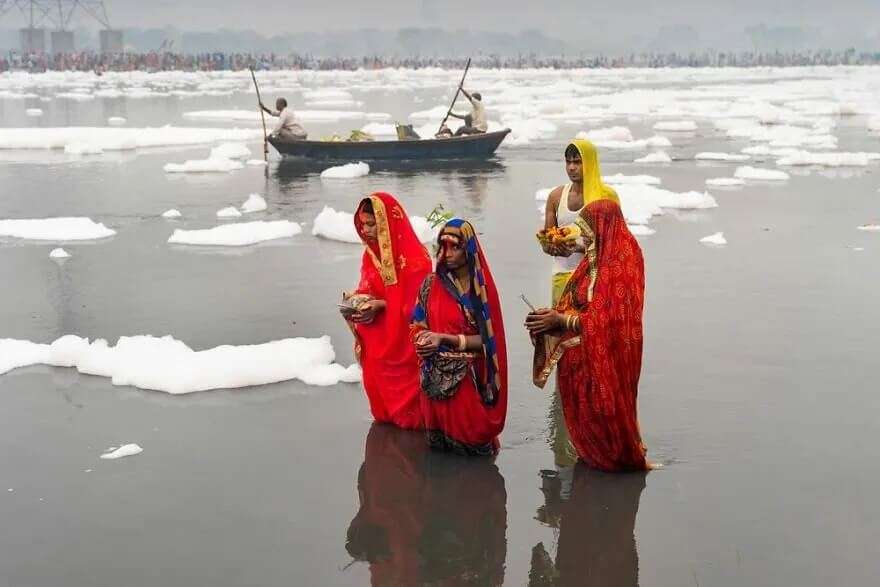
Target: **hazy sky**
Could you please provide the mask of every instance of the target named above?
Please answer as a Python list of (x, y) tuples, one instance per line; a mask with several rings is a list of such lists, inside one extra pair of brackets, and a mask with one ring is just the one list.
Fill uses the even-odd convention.
[[(769, 25), (789, 25), (818, 28), (838, 33), (848, 28), (863, 35), (880, 32), (880, 0), (840, 0), (834, 4), (826, 0), (618, 0), (600, 2), (585, 0), (247, 0), (105, 0), (111, 21), (115, 27), (159, 27), (170, 25), (187, 30), (209, 30), (218, 28), (251, 29), (266, 35), (290, 32), (338, 30), (369, 27), (394, 29), (404, 26), (433, 26), (515, 32), (527, 28), (537, 28), (554, 37), (589, 36), (596, 29), (604, 36), (618, 32), (623, 36), (657, 31), (663, 25), (693, 24), (705, 37), (717, 32), (741, 31), (744, 26), (763, 22)], [(2, 20), (11, 24), (12, 14)], [(87, 24), (81, 17), (76, 24)]]

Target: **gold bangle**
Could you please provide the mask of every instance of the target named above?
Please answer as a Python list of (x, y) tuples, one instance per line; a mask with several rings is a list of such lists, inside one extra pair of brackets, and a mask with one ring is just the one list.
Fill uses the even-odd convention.
[(458, 337), (458, 350), (461, 351), (465, 351), (466, 349), (467, 341), (465, 335), (459, 334)]

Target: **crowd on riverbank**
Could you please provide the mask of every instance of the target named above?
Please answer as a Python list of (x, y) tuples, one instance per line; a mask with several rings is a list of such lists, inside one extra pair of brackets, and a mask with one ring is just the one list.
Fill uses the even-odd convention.
[[(328, 57), (295, 54), (207, 53), (184, 53), (162, 52), (103, 54), (88, 51), (54, 54), (24, 54), (11, 51), (0, 55), (0, 73), (12, 70), (33, 72), (54, 71), (215, 71), (248, 69), (344, 70), (398, 68), (417, 69), (431, 67), (462, 69), (466, 61), (466, 57), (406, 57), (388, 56)], [(474, 65), (481, 68), (510, 69), (547, 68), (560, 69), (648, 67), (732, 67), (870, 65), (880, 64), (880, 52), (857, 52), (852, 49), (845, 51), (763, 52), (710, 52), (685, 54), (675, 53), (643, 53), (620, 56), (599, 55), (553, 56), (520, 55), (507, 57), (486, 55), (474, 57)]]

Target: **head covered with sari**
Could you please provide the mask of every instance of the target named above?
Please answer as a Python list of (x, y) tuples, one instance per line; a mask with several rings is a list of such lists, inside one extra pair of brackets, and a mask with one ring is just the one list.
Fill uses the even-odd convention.
[[(389, 422), (404, 428), (419, 428), (422, 422), (418, 405), (419, 399), (418, 361), (408, 336), (410, 319), (421, 282), (432, 272), (431, 258), (417, 236), (404, 209), (392, 195), (378, 191), (361, 200), (354, 217), (354, 225), (365, 246), (361, 267), (361, 277), (357, 292), (385, 301), (385, 308), (372, 322), (351, 325), (357, 340), (356, 351), (363, 370), (363, 382), (376, 421)], [(368, 234), (364, 225), (370, 214), (375, 218), (375, 235)]]
[[(456, 293), (457, 300), (464, 311), (471, 314), (477, 325), (481, 337), (486, 365), (484, 380), (480, 382), (481, 392), (490, 404), (494, 404), (501, 394), (502, 390), (506, 390), (507, 378), (506, 345), (499, 297), (494, 280), (472, 223), (462, 219), (456, 218), (448, 221), (440, 231), (438, 238), (439, 250), (437, 258), (436, 273), (448, 290)], [(464, 246), (469, 277), (470, 287), (468, 293), (462, 293), (457, 289), (451, 269), (447, 266), (444, 242), (455, 242)]]
[(614, 189), (603, 183), (601, 173), (597, 149), (593, 143), (585, 139), (574, 139), (566, 149), (567, 153), (570, 147), (574, 147), (580, 155), (583, 169), (583, 200), (585, 206), (593, 202), (603, 200), (611, 200), (619, 205), (620, 201), (618, 195)]

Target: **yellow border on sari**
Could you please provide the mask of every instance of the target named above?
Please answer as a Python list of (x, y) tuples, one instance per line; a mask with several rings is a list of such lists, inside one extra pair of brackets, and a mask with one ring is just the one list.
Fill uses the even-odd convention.
[[(374, 196), (370, 196), (377, 225), (377, 238), (379, 246), (380, 259), (378, 258), (370, 246), (367, 249), (374, 263), (382, 278), (383, 282), (386, 286), (397, 284), (397, 278), (393, 255), (393, 249), (392, 242), (385, 204), (379, 197)], [(400, 213), (396, 207), (391, 213)]]

